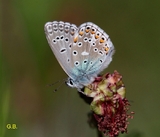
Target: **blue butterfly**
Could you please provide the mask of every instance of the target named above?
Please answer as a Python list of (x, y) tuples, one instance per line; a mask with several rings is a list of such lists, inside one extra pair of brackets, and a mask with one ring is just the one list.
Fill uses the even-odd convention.
[(92, 83), (100, 72), (107, 68), (110, 63), (112, 60), (112, 56), (114, 52), (114, 47), (109, 37), (103, 30), (93, 23), (90, 22), (84, 23), (78, 27), (76, 25), (68, 23), (69, 22), (56, 21), (52, 21), (54, 22), (48, 22), (46, 23), (44, 28), (47, 40), (53, 52), (59, 63), (68, 76), (69, 76), (66, 82), (70, 87), (74, 87), (78, 89), (80, 92), (82, 88)]

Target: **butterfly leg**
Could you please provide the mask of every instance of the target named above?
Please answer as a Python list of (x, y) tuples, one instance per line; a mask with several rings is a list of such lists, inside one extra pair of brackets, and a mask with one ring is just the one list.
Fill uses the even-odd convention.
[(81, 94), (86, 95), (84, 92), (84, 88), (81, 89), (81, 88), (76, 89), (79, 91), (77, 92), (83, 93)]

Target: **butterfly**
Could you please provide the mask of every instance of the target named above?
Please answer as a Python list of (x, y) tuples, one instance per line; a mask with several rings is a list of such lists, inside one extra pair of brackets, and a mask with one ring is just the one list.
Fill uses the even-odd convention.
[(87, 86), (92, 83), (100, 72), (107, 68), (110, 63), (112, 60), (112, 56), (114, 52), (114, 47), (110, 39), (108, 34), (107, 34), (99, 27), (93, 23), (89, 22), (81, 24), (78, 28), (76, 25), (67, 22), (59, 21), (54, 21), (52, 22), (47, 22), (44, 27), (45, 33), (50, 47), (58, 61), (61, 66), (66, 73), (69, 77), (66, 81), (66, 83), (68, 86), (77, 88), (80, 92), (83, 87)]

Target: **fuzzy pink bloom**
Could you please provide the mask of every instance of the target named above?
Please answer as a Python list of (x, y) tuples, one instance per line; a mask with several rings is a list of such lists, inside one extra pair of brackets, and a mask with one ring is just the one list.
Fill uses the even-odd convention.
[(116, 137), (121, 133), (127, 133), (127, 128), (129, 123), (128, 120), (129, 118), (133, 118), (133, 113), (135, 112), (130, 112), (128, 115), (129, 106), (130, 106), (129, 102), (125, 97), (125, 87), (122, 81), (122, 76), (116, 71), (115, 70), (113, 74), (109, 74), (109, 73), (102, 76), (97, 77), (93, 83), (86, 87), (85, 86), (84, 92), (88, 97), (92, 97), (93, 99), (91, 103), (91, 107), (93, 112), (93, 114), (97, 122), (99, 131), (101, 131), (106, 135), (110, 137)]

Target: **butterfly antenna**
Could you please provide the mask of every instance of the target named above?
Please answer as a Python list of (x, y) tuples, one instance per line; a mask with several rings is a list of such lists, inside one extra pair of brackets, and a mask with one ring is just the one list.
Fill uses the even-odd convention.
[(54, 90), (55, 93), (62, 85), (63, 83), (64, 85), (64, 81), (66, 81), (66, 79), (63, 79), (59, 80), (51, 84), (46, 85), (49, 86), (53, 86), (58, 83), (62, 81), (63, 82), (58, 86), (59, 87)]
[(59, 80), (51, 84), (47, 84), (46, 86), (52, 86), (62, 81), (65, 81), (67, 79), (62, 79), (60, 80)]
[[(54, 90), (54, 92), (58, 91), (59, 88), (64, 84), (66, 79), (63, 79), (63, 80), (59, 86)], [(59, 80), (59, 82), (60, 82), (60, 81)]]

